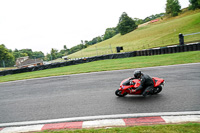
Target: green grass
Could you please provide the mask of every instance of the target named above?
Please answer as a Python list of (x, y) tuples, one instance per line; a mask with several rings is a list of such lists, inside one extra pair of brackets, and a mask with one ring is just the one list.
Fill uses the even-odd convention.
[[(103, 55), (107, 54), (116, 53), (116, 47), (119, 46), (123, 46), (124, 50), (124, 52), (134, 51), (143, 49), (147, 49), (155, 47), (160, 47), (177, 44), (179, 43), (179, 39), (178, 37), (179, 33), (181, 33), (186, 34), (199, 32), (200, 26), (200, 10), (195, 10), (197, 11), (188, 11), (176, 17), (164, 19), (158, 22), (141, 27), (123, 36), (119, 34), (110, 39), (88, 47), (88, 48), (82, 50), (68, 56), (71, 58), (85, 57), (89, 57), (99, 55)], [(185, 38), (185, 42), (189, 42), (200, 41), (200, 34), (195, 34), (197, 35), (190, 36), (186, 36)]]
[(39, 133), (49, 133), (47, 132), (56, 133), (200, 133), (200, 123), (189, 123), (185, 124), (181, 124), (165, 125), (158, 125), (144, 126), (126, 127), (117, 128), (99, 129), (90, 129), (72, 130), (55, 130), (53, 131), (49, 130), (41, 132)]
[(16, 67), (7, 67), (3, 68), (5, 67), (0, 67), (0, 71), (8, 70), (12, 69), (16, 69)]
[(200, 62), (200, 51), (195, 51), (191, 52), (186, 52), (170, 54), (166, 54), (160, 55), (150, 56), (132, 57), (128, 58), (114, 59), (104, 60), (92, 62), (81, 64), (68, 66), (64, 67), (49, 69), (31, 72), (2, 76), (0, 76), (0, 82), (5, 82), (19, 80), (35, 78), (44, 77), (75, 74), (82, 73), (96, 72), (103, 71), (117, 70), (126, 69), (141, 68), (146, 67), (161, 66), (178, 64), (193, 63)]

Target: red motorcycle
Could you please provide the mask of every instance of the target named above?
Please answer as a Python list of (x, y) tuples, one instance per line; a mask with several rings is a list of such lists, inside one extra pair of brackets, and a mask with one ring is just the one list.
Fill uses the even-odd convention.
[[(134, 95), (141, 95), (143, 91), (144, 90), (139, 90), (135, 92), (131, 92), (131, 91), (130, 87), (131, 88), (135, 89), (140, 86), (140, 80), (138, 79), (128, 78), (126, 79), (125, 79), (121, 82), (120, 87), (120, 88), (115, 91), (115, 94), (120, 97), (123, 97), (127, 95), (127, 94)], [(150, 91), (148, 94), (149, 95), (154, 95), (160, 93), (162, 90), (162, 85), (163, 87), (165, 82), (164, 79), (159, 78), (155, 77), (153, 77), (154, 86)]]

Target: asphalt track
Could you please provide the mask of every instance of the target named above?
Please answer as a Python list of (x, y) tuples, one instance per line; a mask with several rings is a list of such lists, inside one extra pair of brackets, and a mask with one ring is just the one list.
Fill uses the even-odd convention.
[(200, 63), (196, 63), (192, 64), (179, 65), (145, 68), (141, 69), (143, 72), (156, 77), (164, 78), (166, 82), (162, 92), (158, 95), (153, 96), (149, 96), (145, 98), (141, 96), (127, 96), (123, 98), (119, 98), (115, 96), (114, 91), (119, 87), (119, 83), (125, 78), (132, 76), (133, 69), (91, 73), (45, 78), (27, 80), (4, 83), (0, 83), (0, 123), (4, 123), (43, 120), (76, 117), (93, 116), (102, 115), (123, 114), (146, 113), (167, 112), (200, 111)]

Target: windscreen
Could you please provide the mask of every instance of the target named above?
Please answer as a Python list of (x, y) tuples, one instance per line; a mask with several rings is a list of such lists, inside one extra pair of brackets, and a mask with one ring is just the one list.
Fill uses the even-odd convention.
[(124, 82), (123, 85), (130, 85), (130, 80), (128, 80)]

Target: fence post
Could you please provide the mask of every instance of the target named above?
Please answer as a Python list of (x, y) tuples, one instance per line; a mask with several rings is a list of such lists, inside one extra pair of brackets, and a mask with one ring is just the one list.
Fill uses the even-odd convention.
[(112, 48), (110, 43), (109, 46), (110, 44), (111, 53), (113, 54)]
[(5, 61), (3, 59), (3, 66), (5, 69)]
[(180, 45), (184, 45), (184, 37), (182, 33), (179, 33), (179, 43)]
[(96, 50), (96, 53), (98, 57), (98, 51), (97, 46), (95, 46)]

